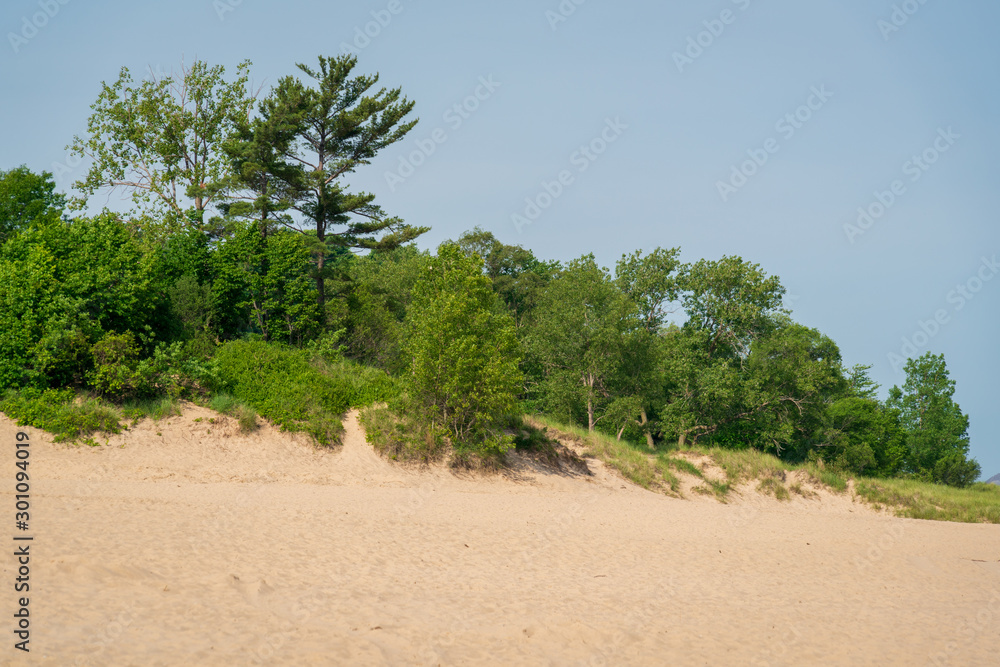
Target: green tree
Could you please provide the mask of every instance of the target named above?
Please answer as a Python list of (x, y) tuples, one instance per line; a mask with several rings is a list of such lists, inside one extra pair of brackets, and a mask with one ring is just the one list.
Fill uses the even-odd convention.
[(117, 80), (111, 84), (103, 83), (83, 137), (76, 136), (69, 147), (75, 155), (92, 159), (92, 164), (86, 176), (74, 186), (83, 194), (73, 204), (81, 208), (89, 196), (100, 190), (122, 188), (130, 192), (134, 202), (154, 216), (167, 215), (174, 225), (200, 227), (204, 222), (204, 212), (228, 187), (232, 176), (231, 160), (223, 148), (233, 137), (240, 124), (245, 124), (252, 110), (253, 96), (247, 86), (250, 62), (246, 61), (238, 65), (236, 81), (226, 82), (224, 68), (197, 60), (179, 75), (144, 80), (136, 84), (127, 68), (123, 67)]
[(841, 469), (869, 476), (892, 477), (898, 475), (904, 467), (907, 457), (906, 436), (899, 424), (898, 412), (882, 405), (876, 400), (860, 396), (846, 396), (833, 402), (826, 411), (826, 427), (817, 451), (826, 461)]
[(456, 243), (467, 255), (478, 255), (484, 260), (484, 272), (491, 279), (495, 291), (507, 308), (519, 329), (523, 328), (544, 287), (559, 270), (559, 263), (555, 261), (544, 262), (537, 259), (531, 251), (519, 246), (502, 244), (492, 233), (476, 227), (462, 235)]
[(707, 350), (710, 357), (723, 354), (743, 359), (749, 354), (751, 343), (774, 329), (774, 315), (783, 314), (782, 300), (785, 290), (776, 276), (768, 276), (758, 265), (747, 262), (738, 257), (727, 256), (717, 261), (701, 260), (685, 268), (680, 279), (684, 290), (683, 305), (689, 319), (686, 326), (708, 332)]
[[(752, 371), (745, 365), (754, 344), (775, 333), (785, 312), (781, 306), (784, 290), (777, 277), (768, 276), (761, 268), (738, 257), (727, 256), (717, 261), (702, 260), (680, 268), (677, 282), (687, 320), (681, 328), (672, 328), (664, 333), (663, 373), (664, 401), (660, 417), (663, 437), (676, 438), (681, 446), (707, 438), (717, 444), (732, 446), (757, 445), (763, 413), (783, 402), (761, 391), (763, 382), (751, 376), (780, 371), (775, 365), (764, 363), (759, 354)], [(779, 420), (770, 424), (772, 434), (783, 446), (789, 433), (786, 427), (780, 436), (776, 430)]]
[(426, 268), (430, 259), (429, 253), (419, 250), (413, 243), (389, 250), (372, 252), (351, 262), (348, 270), (349, 282), (343, 312), (336, 327), (346, 329), (345, 340), (349, 356), (363, 362), (394, 372), (401, 372), (406, 365), (403, 349), (406, 340), (404, 323), (413, 295), (414, 286)]
[(792, 322), (786, 318), (777, 318), (776, 330), (755, 342), (745, 363), (741, 412), (738, 418), (746, 426), (738, 430), (751, 445), (794, 460), (804, 460), (815, 441), (815, 433), (822, 428), (824, 415), (828, 405), (844, 393), (847, 385), (844, 379), (840, 352), (834, 341), (817, 330)]
[(614, 384), (617, 397), (609, 408), (609, 418), (618, 425), (618, 438), (627, 430), (638, 431), (651, 449), (655, 446), (653, 434), (660, 428), (654, 415), (655, 406), (663, 402), (662, 356), (665, 347), (661, 336), (669, 316), (679, 309), (677, 302), (680, 293), (678, 248), (668, 249), (657, 248), (645, 256), (641, 250), (622, 257), (617, 264), (615, 283), (635, 306), (630, 321), (623, 329), (620, 363)]
[(522, 382), (519, 366), (521, 353), (511, 317), (502, 310), (487, 278), (482, 274), (482, 259), (466, 257), (455, 245), (445, 244), (439, 248), (437, 257), (429, 261), (414, 289), (413, 302), (407, 315), (407, 349), (412, 359), (408, 376), (410, 398), (419, 417), (434, 428), (444, 427), (460, 453), (469, 451), (488, 456), (501, 455), (511, 444), (511, 437), (503, 435), (504, 419), (518, 412), (517, 396)]
[(310, 250), (302, 236), (285, 229), (267, 236), (263, 235), (259, 226), (249, 222), (235, 227), (233, 236), (221, 243), (213, 258), (215, 278), (212, 284), (212, 303), (228, 305), (219, 314), (223, 330), (228, 336), (248, 332), (260, 334), (264, 339), (301, 345), (321, 331), (321, 315), (315, 297), (315, 287), (308, 274)]
[(52, 221), (18, 233), (0, 248), (0, 382), (4, 386), (57, 386), (81, 384), (92, 363), (91, 346), (109, 333), (132, 332), (136, 343), (147, 353), (170, 335), (169, 304), (157, 281), (156, 256), (147, 253), (129, 229), (109, 214), (90, 218)]
[(955, 381), (950, 378), (943, 354), (935, 355), (929, 352), (916, 359), (909, 359), (905, 366), (906, 380), (902, 388), (895, 386), (889, 392), (888, 406), (899, 410), (909, 449), (909, 467), (914, 474), (925, 479), (961, 487), (967, 486), (977, 479), (980, 473), (979, 463), (967, 457), (969, 449), (968, 417), (954, 400)]
[[(350, 77), (357, 62), (356, 56), (320, 57), (316, 70), (300, 63), (298, 67), (316, 86), (311, 88), (293, 76), (284, 77), (260, 105), (260, 119), (242, 145), (233, 145), (229, 152), (242, 162), (241, 174), (257, 181), (254, 188), (258, 210), (265, 206), (262, 199), (272, 199), (269, 209), (297, 211), (314, 240), (316, 294), (321, 310), (326, 311), (326, 280), (334, 276), (338, 267), (335, 258), (350, 249), (389, 249), (413, 240), (429, 228), (406, 225), (399, 217), (390, 217), (374, 202), (375, 194), (348, 192), (342, 179), (368, 163), (382, 149), (402, 139), (417, 122), (403, 122), (415, 104), (403, 97), (399, 88), (366, 94), (378, 81), (378, 75)], [(281, 155), (271, 155), (258, 149), (272, 139), (287, 147)]]
[(33, 173), (24, 165), (7, 171), (0, 170), (0, 246), (12, 235), (21, 229), (27, 229), (35, 222), (41, 223), (53, 221), (60, 217), (65, 206), (64, 196), (55, 192), (55, 186), (50, 172)]
[(657, 248), (644, 257), (642, 250), (637, 251), (630, 255), (623, 255), (616, 267), (616, 281), (619, 287), (636, 305), (644, 328), (653, 333), (657, 333), (667, 322), (667, 317), (679, 309), (677, 302), (682, 287), (678, 271), (681, 267), (679, 260), (680, 248), (667, 249)]
[(542, 404), (546, 410), (575, 422), (580, 415), (585, 418), (589, 430), (593, 431), (606, 404), (613, 400), (613, 383), (621, 363), (623, 336), (630, 324), (630, 316), (634, 310), (628, 298), (618, 289), (605, 268), (599, 267), (593, 255), (587, 255), (569, 263), (558, 276), (547, 285), (534, 312), (532, 326), (525, 339), (531, 354), (543, 370), (542, 391)]
[(842, 373), (839, 351), (833, 341), (815, 330), (779, 318), (772, 321), (773, 330), (754, 341), (745, 359), (710, 355), (712, 332), (705, 329), (686, 328), (670, 332), (666, 338), (665, 371), (667, 402), (662, 411), (664, 435), (677, 437), (682, 446), (690, 439), (696, 443), (704, 438), (717, 445), (734, 448), (753, 447), (793, 459), (805, 458), (830, 401), (842, 394), (845, 384)]

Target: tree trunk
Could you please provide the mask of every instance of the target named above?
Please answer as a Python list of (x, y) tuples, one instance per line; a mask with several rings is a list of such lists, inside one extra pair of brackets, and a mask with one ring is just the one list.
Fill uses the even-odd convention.
[(683, 449), (685, 445), (686, 437), (687, 433), (686, 431), (682, 431), (679, 438), (678, 443), (678, 448)]
[(588, 431), (592, 433), (594, 430), (595, 424), (593, 398), (593, 389), (594, 379), (592, 375), (587, 375), (587, 382), (588, 389), (587, 400), (588, 422)]
[(650, 430), (648, 427), (648, 419), (646, 411), (643, 406), (641, 409), (641, 424), (644, 428), (643, 429), (648, 447), (651, 449), (655, 449), (655, 444)]
[(317, 286), (317, 297), (318, 305), (320, 310), (319, 317), (321, 327), (325, 327), (326, 323), (326, 314), (325, 303), (326, 299), (325, 290), (324, 267), (325, 263), (325, 230), (319, 223), (317, 226), (317, 237), (321, 243), (317, 264), (317, 276), (316, 280)]

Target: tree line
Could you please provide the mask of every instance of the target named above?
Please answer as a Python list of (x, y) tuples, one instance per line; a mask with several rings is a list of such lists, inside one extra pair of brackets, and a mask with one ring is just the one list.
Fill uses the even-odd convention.
[[(654, 449), (693, 445), (760, 449), (789, 461), (817, 460), (852, 473), (885, 477), (909, 476), (964, 487), (979, 477), (979, 465), (969, 458), (968, 418), (953, 400), (954, 386), (942, 355), (927, 354), (906, 364), (906, 382), (881, 401), (867, 365), (845, 366), (834, 340), (791, 319), (779, 278), (739, 256), (682, 263), (680, 248), (643, 249), (622, 257), (611, 271), (590, 254), (566, 263), (544, 260), (477, 227), (430, 253), (412, 243), (429, 228), (408, 224), (380, 208), (373, 193), (351, 191), (346, 178), (414, 128), (413, 105), (398, 88), (377, 87), (378, 75), (355, 75), (355, 57), (338, 55), (282, 79), (265, 94), (249, 87), (249, 62), (228, 80), (223, 68), (198, 61), (178, 74), (136, 82), (124, 67), (115, 83), (103, 83), (82, 137), (75, 137), (69, 147), (90, 164), (71, 200), (56, 191), (51, 175), (16, 166), (0, 174), (0, 391), (70, 387), (118, 400), (163, 391), (162, 373), (187, 374), (192, 388), (225, 341), (244, 340), (280, 347), (325, 349), (398, 378), (405, 390), (390, 406), (399, 419), (446, 439), (457, 449), (499, 458), (511, 446), (510, 419), (537, 412)], [(100, 192), (125, 191), (133, 200), (129, 212), (80, 213)]]

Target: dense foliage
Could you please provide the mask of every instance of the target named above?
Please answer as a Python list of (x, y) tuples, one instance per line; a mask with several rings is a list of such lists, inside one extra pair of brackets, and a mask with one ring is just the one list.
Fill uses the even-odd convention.
[(979, 465), (969, 458), (968, 418), (953, 400), (955, 387), (941, 355), (927, 354), (906, 364), (906, 382), (881, 400), (865, 366), (846, 368), (834, 340), (791, 319), (779, 278), (737, 255), (682, 263), (680, 248), (644, 249), (622, 257), (612, 271), (590, 254), (568, 262), (546, 261), (477, 227), (431, 254), (410, 243), (426, 230), (384, 213), (371, 193), (350, 193), (343, 180), (414, 127), (406, 118), (414, 106), (398, 89), (374, 89), (378, 76), (354, 76), (355, 58), (342, 56), (299, 68), (306, 82), (287, 76), (256, 102), (247, 90), (248, 63), (228, 82), (223, 69), (197, 62), (177, 76), (135, 84), (126, 69), (112, 85), (103, 85), (84, 137), (74, 139), (73, 150), (94, 159), (75, 201), (112, 186), (134, 194), (136, 211), (70, 216), (48, 173), (37, 174), (22, 166), (0, 172), (0, 391), (3, 410), (29, 423), (71, 434), (113, 422), (93, 404), (189, 397), (242, 408), (252, 425), (254, 412), (282, 427), (309, 432), (322, 444), (338, 440), (345, 410), (375, 404), (364, 419), (379, 447), (390, 455), (428, 460), (449, 449), (458, 461), (501, 461), (517, 433), (519, 414), (546, 415), (663, 455), (672, 448), (691, 446), (749, 450), (865, 476), (904, 477), (965, 487), (979, 477)]

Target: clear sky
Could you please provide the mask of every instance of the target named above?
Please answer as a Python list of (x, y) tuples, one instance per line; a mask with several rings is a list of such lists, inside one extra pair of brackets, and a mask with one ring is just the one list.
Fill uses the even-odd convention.
[(24, 165), (55, 172), (64, 191), (85, 167), (69, 168), (64, 147), (82, 130), (101, 81), (114, 81), (120, 68), (167, 73), (196, 58), (228, 67), (250, 58), (255, 82), (269, 86), (299, 63), (351, 49), (359, 55), (359, 72), (373, 72), (415, 101), (420, 122), (411, 135), (354, 176), (351, 186), (377, 193), (386, 211), (434, 229), (419, 242), (428, 249), (477, 225), (544, 258), (567, 260), (592, 251), (605, 266), (634, 249), (681, 246), (685, 261), (737, 254), (782, 278), (795, 318), (836, 340), (847, 364), (869, 363), (884, 392), (905, 378), (890, 357), (944, 352), (962, 408), (971, 416), (972, 451), (987, 477), (1000, 472), (997, 335), (1000, 294), (1000, 233), (997, 229), (1000, 120), (1000, 4), (990, 0), (722, 0), (687, 2), (578, 0), (511, 0), (493, 3), (417, 0), (344, 1), (180, 0), (166, 4), (139, 0), (7, 0), (0, 5), (0, 126), (0, 169)]

